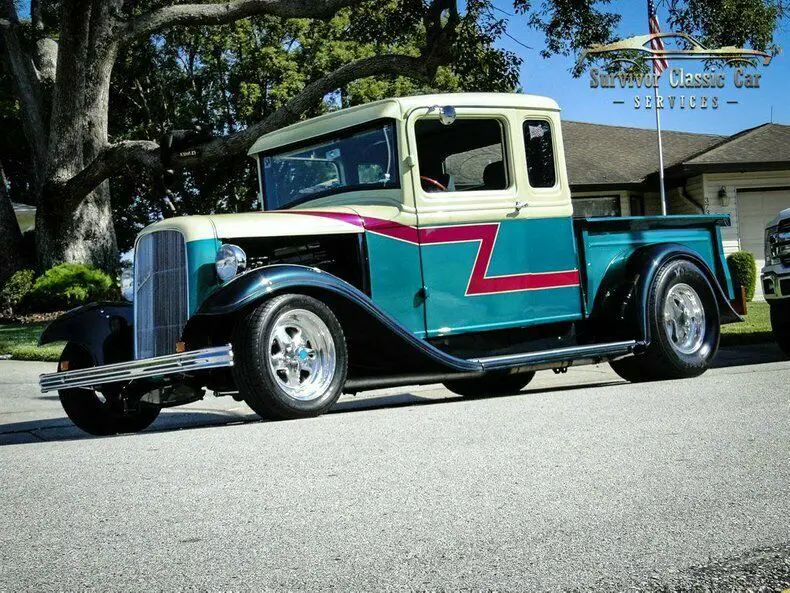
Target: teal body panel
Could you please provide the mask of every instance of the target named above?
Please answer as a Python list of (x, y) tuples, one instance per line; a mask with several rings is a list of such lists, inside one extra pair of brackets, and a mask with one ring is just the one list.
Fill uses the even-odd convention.
[(187, 254), (189, 286), (189, 316), (193, 315), (204, 301), (220, 284), (216, 275), (215, 264), (216, 255), (221, 243), (218, 239), (202, 239), (188, 242), (186, 246)]
[[(686, 222), (697, 220), (698, 224), (672, 227), (673, 217), (637, 217), (617, 220), (620, 224), (632, 221), (637, 228), (609, 228), (604, 221), (591, 220), (592, 226), (582, 226), (580, 240), (583, 250), (585, 290), (585, 314), (589, 315), (592, 311), (605, 277), (615, 277), (623, 271), (628, 260), (635, 250), (641, 247), (664, 243), (674, 243), (682, 245), (694, 252), (705, 262), (716, 277), (729, 298), (733, 299), (733, 286), (723, 252), (720, 227), (721, 217), (700, 215), (693, 217), (680, 217)], [(602, 223), (601, 230), (596, 229), (596, 222)], [(646, 228), (654, 223), (657, 228)]]
[(368, 253), (371, 296), (376, 304), (391, 315), (405, 328), (420, 337), (425, 337), (425, 299), (421, 296), (422, 278), (419, 248), (417, 244), (373, 233), (367, 233), (366, 237)]
[[(471, 277), (476, 274), (489, 278), (577, 270), (578, 266), (571, 217), (563, 218), (503, 220), (499, 225), (492, 251), (487, 255), (486, 240), (436, 244), (422, 243), (423, 267), (428, 296), (426, 304), (427, 333), (429, 337), (527, 326), (578, 319), (582, 316), (580, 290), (579, 286), (535, 289), (504, 289), (491, 294), (472, 294)], [(478, 257), (484, 260), (477, 270), (475, 264)]]

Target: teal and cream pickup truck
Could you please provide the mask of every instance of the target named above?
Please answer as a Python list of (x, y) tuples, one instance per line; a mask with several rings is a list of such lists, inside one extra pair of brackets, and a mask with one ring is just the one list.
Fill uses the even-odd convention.
[(69, 418), (90, 434), (109, 434), (141, 430), (165, 407), (195, 401), (209, 391), (243, 400), (262, 417), (282, 419), (326, 413), (341, 394), (382, 387), (441, 382), (460, 395), (512, 393), (526, 386), (539, 369), (565, 370), (570, 366), (608, 361), (619, 375), (632, 382), (694, 377), (706, 371), (717, 352), (721, 324), (740, 320), (731, 306), (732, 284), (723, 256), (720, 229), (730, 221), (721, 215), (574, 219), (557, 104), (548, 98), (511, 94), (450, 94), (385, 100), (324, 115), (260, 137), (249, 152), (259, 169), (260, 204), (249, 213), (181, 217), (160, 221), (144, 229), (136, 240), (133, 272), (122, 277), (125, 303), (96, 303), (69, 312), (45, 329), (41, 342), (67, 341), (57, 372), (40, 377), (43, 392), (57, 390)]

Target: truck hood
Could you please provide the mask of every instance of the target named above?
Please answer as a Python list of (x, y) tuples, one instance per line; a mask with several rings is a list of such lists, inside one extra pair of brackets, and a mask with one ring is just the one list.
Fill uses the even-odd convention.
[(782, 210), (777, 217), (767, 224), (767, 227), (772, 227), (777, 226), (781, 221), (790, 219), (790, 208)]
[(362, 219), (353, 209), (344, 207), (232, 214), (189, 216), (180, 217), (163, 220), (146, 227), (140, 234), (141, 236), (153, 232), (165, 230), (174, 230), (180, 232), (188, 242), (206, 239), (222, 239), (245, 238), (362, 233), (363, 229)]

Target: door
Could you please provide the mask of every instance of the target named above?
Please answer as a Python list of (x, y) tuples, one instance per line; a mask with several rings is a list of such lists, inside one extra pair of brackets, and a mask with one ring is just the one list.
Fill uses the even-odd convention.
[[(764, 265), (764, 246), (765, 226), (778, 215), (780, 211), (786, 208), (790, 208), (790, 190), (761, 191), (749, 191), (739, 190), (737, 206), (738, 210), (738, 228), (741, 250), (747, 251), (753, 254), (757, 263), (758, 275)], [(762, 300), (763, 296), (761, 283), (758, 278), (755, 290), (755, 298)]]
[(581, 318), (579, 278), (572, 223), (572, 211), (563, 168), (557, 166), (555, 127), (549, 119), (524, 119), (523, 111), (504, 111), (495, 117), (488, 110), (484, 116), (469, 109), (450, 126), (427, 116), (415, 122), (414, 133), (420, 179), (416, 187), (419, 240), (426, 297), (426, 328), (428, 337), (519, 327)]

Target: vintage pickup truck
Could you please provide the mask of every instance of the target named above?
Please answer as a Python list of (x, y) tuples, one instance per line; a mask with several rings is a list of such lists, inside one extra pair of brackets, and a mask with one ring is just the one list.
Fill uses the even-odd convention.
[(136, 242), (133, 273), (122, 277), (123, 291), (130, 303), (97, 303), (69, 312), (46, 329), (41, 342), (68, 341), (57, 372), (40, 377), (42, 391), (58, 390), (67, 415), (86, 432), (104, 434), (141, 430), (155, 420), (160, 408), (201, 399), (206, 389), (243, 400), (262, 417), (284, 419), (318, 415), (328, 410), (343, 392), (440, 381), (460, 395), (516, 393), (539, 371), (607, 361), (629, 382), (695, 377), (706, 371), (718, 349), (721, 323), (739, 320), (731, 305), (732, 285), (722, 252), (720, 228), (730, 223), (726, 216), (689, 216), (574, 219), (557, 103), (544, 97), (510, 94), (451, 94), (386, 100), (330, 113), (263, 136), (250, 149), (259, 169), (260, 201), (254, 212), (172, 218), (144, 228)]
[(773, 333), (776, 341), (785, 354), (790, 358), (790, 209), (785, 209), (772, 221), (767, 225), (765, 233), (765, 264), (761, 276), (764, 297), (770, 306), (770, 316)]

